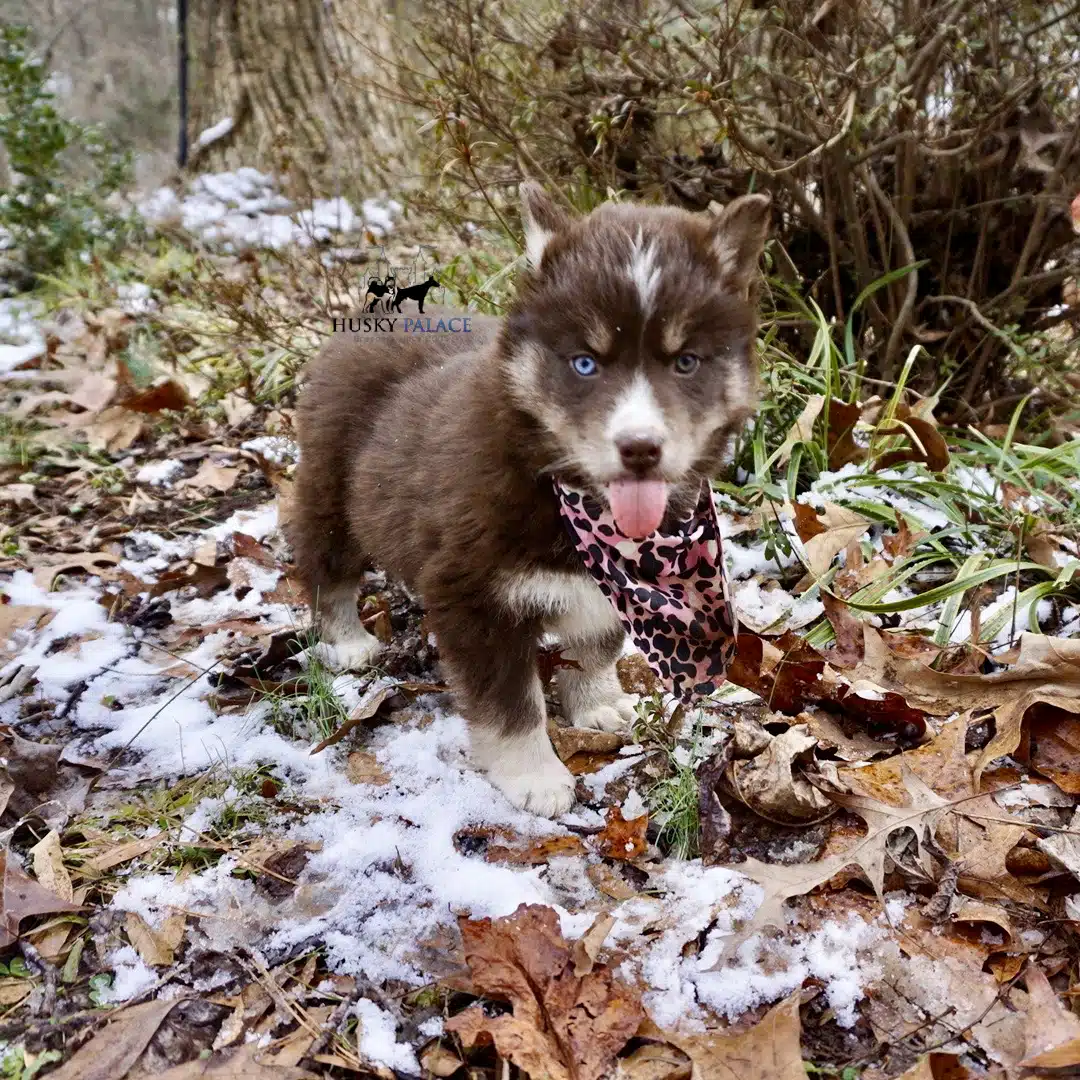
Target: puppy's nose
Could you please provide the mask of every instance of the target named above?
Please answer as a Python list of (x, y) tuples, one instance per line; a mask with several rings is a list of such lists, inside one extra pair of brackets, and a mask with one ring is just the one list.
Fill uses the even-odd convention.
[(655, 468), (660, 462), (662, 454), (662, 439), (654, 435), (633, 435), (616, 438), (616, 446), (619, 451), (622, 463), (627, 470), (642, 475)]

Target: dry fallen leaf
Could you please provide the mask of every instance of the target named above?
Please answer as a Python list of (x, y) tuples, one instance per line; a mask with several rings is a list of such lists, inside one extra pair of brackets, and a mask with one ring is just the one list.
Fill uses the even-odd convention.
[(636, 993), (616, 979), (608, 968), (598, 965), (582, 978), (574, 975), (574, 958), (560, 931), (558, 917), (551, 908), (521, 905), (513, 915), (501, 919), (459, 920), (466, 956), (478, 992), (509, 1002), (513, 1012), (489, 1017), (481, 1006), (475, 1004), (447, 1021), (446, 1030), (457, 1034), (466, 1047), (493, 1041), (500, 1055), (534, 1077), (544, 1077), (550, 1080), (600, 1080), (617, 1054), (637, 1030), (644, 1015)]
[(817, 742), (803, 726), (792, 726), (780, 735), (771, 737), (767, 746), (757, 755), (749, 760), (734, 761), (729, 767), (731, 786), (741, 801), (757, 814), (771, 821), (792, 825), (807, 824), (831, 815), (836, 809), (828, 797), (803, 777), (796, 765), (801, 761), (810, 762)]
[(136, 1062), (168, 1015), (184, 998), (176, 997), (168, 999), (159, 999), (119, 1009), (113, 1013), (105, 1027), (88, 1042), (84, 1044), (50, 1076), (55, 1080), (121, 1080)]
[[(208, 1058), (197, 1058), (157, 1074), (157, 1080), (251, 1080), (317, 1080), (319, 1075), (294, 1065), (279, 1065), (272, 1063), (272, 1053), (260, 1048), (257, 1042), (241, 1044), (237, 1049), (216, 1053)], [(344, 1066), (352, 1071), (348, 1062), (343, 1062)]]
[(1071, 795), (1080, 795), (1080, 717), (1069, 714), (1073, 712), (1042, 704), (1036, 704), (1027, 717), (1031, 742), (1029, 763), (1033, 769), (1050, 779), (1061, 790)]
[(342, 724), (329, 736), (322, 740), (311, 749), (310, 754), (314, 755), (339, 742), (352, 730), (362, 725), (376, 714), (383, 703), (394, 694), (398, 692), (398, 684), (394, 679), (380, 677), (368, 686), (360, 700), (346, 721)]
[(816, 579), (822, 577), (831, 565), (835, 556), (845, 549), (851, 541), (860, 538), (872, 523), (863, 516), (836, 504), (826, 503), (823, 509), (819, 512), (813, 525), (814, 530), (804, 542), (809, 572)]
[(1045, 975), (1033, 962), (1029, 962), (1025, 975), (1028, 997), (1025, 1031), (1025, 1053), (1022, 1065), (1032, 1068), (1062, 1068), (1080, 1066), (1080, 1020), (1060, 1003)]
[(556, 752), (562, 761), (567, 762), (578, 753), (599, 754), (616, 752), (627, 743), (627, 737), (621, 733), (579, 728), (564, 728), (549, 719), (548, 726), (548, 733)]
[(570, 856), (580, 856), (586, 853), (585, 846), (579, 837), (572, 835), (550, 837), (536, 841), (524, 849), (514, 848), (503, 845), (489, 845), (485, 852), (485, 860), (489, 862), (499, 862), (517, 865), (545, 865), (551, 858)]
[(733, 1034), (718, 1032), (695, 1035), (685, 1035), (669, 1032), (664, 1033), (670, 1042), (688, 1055), (692, 1063), (691, 1080), (805, 1080), (800, 1044), (801, 1030), (799, 1016), (800, 995), (797, 991), (772, 1009), (749, 1030)]
[(390, 780), (390, 775), (378, 762), (373, 754), (363, 751), (354, 751), (349, 753), (346, 765), (346, 777), (350, 782), (358, 784), (368, 784), (380, 786), (388, 784)]
[(189, 488), (197, 490), (212, 489), (222, 493), (228, 492), (236, 483), (240, 475), (240, 469), (235, 466), (224, 466), (215, 464), (209, 459), (205, 459), (196, 473), (175, 483), (174, 488), (178, 490)]
[(18, 866), (7, 849), (0, 853), (0, 919), (0, 948), (5, 948), (17, 940), (21, 920), (31, 916), (79, 910), (78, 906), (43, 887), (24, 873)]
[(52, 556), (45, 556), (38, 559), (33, 572), (34, 583), (47, 592), (51, 591), (57, 578), (73, 571), (94, 574), (116, 565), (120, 561), (119, 557), (109, 552), (100, 551)]
[(603, 829), (596, 837), (597, 849), (602, 856), (615, 860), (628, 861), (638, 858), (645, 853), (647, 846), (646, 834), (648, 823), (648, 814), (628, 820), (624, 819), (621, 809), (615, 806), (607, 807), (605, 825)]
[(108, 407), (93, 417), (91, 421), (83, 425), (89, 446), (93, 450), (116, 452), (129, 448), (147, 432), (148, 426), (143, 416), (129, 411), (121, 406), (117, 405)]
[(0, 486), (0, 504), (6, 503), (16, 505), (33, 505), (35, 501), (35, 486), (28, 483), (14, 483)]
[(606, 938), (616, 920), (614, 915), (608, 912), (604, 912), (597, 916), (586, 932), (574, 943), (573, 950), (575, 976), (581, 977), (591, 972)]
[(436, 1042), (420, 1053), (419, 1058), (421, 1066), (425, 1071), (425, 1075), (429, 1074), (434, 1077), (444, 1080), (454, 1075), (460, 1069), (464, 1067), (464, 1063), (455, 1053)]
[(910, 414), (902, 415), (907, 411), (902, 408), (898, 411), (896, 423), (878, 428), (874, 437), (889, 436), (902, 436), (908, 439), (910, 446), (885, 452), (874, 461), (874, 471), (880, 471), (905, 462), (915, 462), (925, 464), (932, 472), (943, 472), (948, 466), (950, 458), (947, 443), (934, 424), (927, 420)]
[(1014, 987), (1008, 1003), (1002, 1000), (1001, 987), (994, 975), (982, 971), (983, 954), (965, 957), (951, 955), (938, 958), (883, 949), (879, 959), (881, 974), (867, 1002), (867, 1013), (876, 1038), (883, 1043), (896, 1046), (914, 1034), (923, 1045), (953, 1045), (957, 1032), (963, 1032), (966, 1040), (982, 1050), (992, 1061), (1013, 1066), (1023, 1057), (1024, 1013), (1016, 1008), (1025, 995)]
[(45, 837), (29, 850), (35, 875), (40, 885), (65, 901), (73, 901), (73, 890), (70, 877), (63, 863), (63, 855), (58, 832), (54, 829), (48, 832)]
[(0, 602), (0, 658), (7, 655), (7, 643), (18, 630), (28, 634), (36, 630), (45, 618), (52, 615), (52, 609), (42, 606), (5, 603)]
[(6, 1007), (16, 1005), (29, 995), (35, 987), (34, 981), (24, 978), (10, 980), (0, 979), (0, 1006)]
[(806, 443), (811, 442), (814, 424), (824, 405), (825, 399), (823, 395), (808, 395), (807, 403), (787, 434), (783, 442), (775, 453), (776, 459), (775, 463), (778, 467), (784, 465), (790, 457), (792, 451), (797, 443)]
[(828, 424), (827, 437), (829, 470), (837, 471), (850, 462), (864, 460), (867, 451), (855, 442), (853, 433), (856, 425), (861, 418), (864, 406), (858, 403), (845, 403), (830, 399), (827, 417)]
[(296, 1066), (309, 1052), (317, 1037), (319, 1030), (329, 1019), (334, 1010), (332, 1006), (306, 1007), (305, 1012), (306, 1024), (302, 1024), (290, 1035), (285, 1038), (283, 1045), (271, 1053), (265, 1055), (266, 1063), (278, 1068)]
[(974, 1078), (975, 1074), (969, 1072), (964, 1066), (960, 1065), (956, 1056), (942, 1053), (930, 1053), (920, 1058), (918, 1062), (894, 1080), (965, 1080), (969, 1077)]
[(166, 378), (150, 387), (142, 390), (130, 390), (120, 398), (122, 407), (133, 412), (146, 413), (154, 413), (166, 410), (181, 411), (192, 402), (184, 386), (174, 379)]
[(923, 845), (927, 835), (934, 835), (939, 818), (947, 811), (949, 804), (932, 790), (913, 772), (906, 770), (902, 776), (909, 803), (904, 806), (891, 805), (862, 795), (833, 794), (834, 801), (865, 819), (869, 831), (841, 852), (813, 863), (787, 865), (766, 863), (751, 858), (731, 868), (762, 885), (764, 892), (762, 901), (751, 919), (725, 941), (725, 948), (714, 969), (722, 968), (742, 943), (766, 926), (785, 926), (784, 905), (787, 899), (804, 894), (825, 883), (848, 867), (858, 865), (880, 899), (883, 895), (884, 868), (889, 838), (898, 829), (911, 829), (915, 834), (916, 853), (925, 860)]
[(1015, 664), (1005, 670), (987, 675), (953, 675), (935, 670), (890, 648), (888, 636), (867, 625), (864, 630), (865, 657), (863, 663), (847, 674), (852, 678), (863, 678), (884, 689), (902, 694), (909, 706), (940, 717), (975, 709), (992, 710), (997, 730), (975, 763), (973, 780), (977, 789), (983, 771), (993, 759), (1013, 753), (1020, 744), (1023, 719), (1031, 707), (1039, 702), (1073, 713), (1080, 713), (1080, 639), (1052, 638), (1041, 634), (1021, 634), (1019, 655)]
[(619, 1059), (614, 1080), (690, 1080), (692, 1067), (689, 1058), (681, 1051), (667, 1044), (648, 1043), (639, 1047), (632, 1054)]
[(82, 863), (81, 871), (88, 876), (95, 876), (147, 853), (164, 841), (167, 834), (160, 833), (153, 836), (138, 839), (117, 845)]
[(129, 940), (144, 962), (150, 966), (170, 966), (174, 959), (173, 951), (160, 934), (148, 925), (138, 913), (129, 912), (125, 915), (124, 928)]

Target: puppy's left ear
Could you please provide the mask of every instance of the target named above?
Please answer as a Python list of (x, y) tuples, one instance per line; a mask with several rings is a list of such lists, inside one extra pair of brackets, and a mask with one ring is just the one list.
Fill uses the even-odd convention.
[(769, 230), (770, 222), (771, 196), (761, 193), (738, 197), (717, 213), (711, 231), (712, 246), (719, 263), (721, 280), (724, 286), (741, 295), (748, 294)]
[(525, 229), (525, 246), (528, 263), (534, 269), (539, 268), (545, 249), (554, 235), (569, 225), (571, 219), (565, 211), (559, 208), (539, 184), (530, 180), (522, 183), (519, 189), (522, 218)]

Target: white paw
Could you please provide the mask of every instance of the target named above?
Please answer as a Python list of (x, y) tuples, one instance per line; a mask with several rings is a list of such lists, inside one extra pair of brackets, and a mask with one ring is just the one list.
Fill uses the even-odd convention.
[(552, 755), (553, 759), (526, 772), (519, 772), (497, 765), (490, 768), (488, 774), (490, 781), (505, 794), (515, 806), (540, 816), (556, 818), (568, 811), (575, 802), (575, 779), (566, 767)]
[(624, 731), (628, 725), (628, 721), (615, 707), (608, 705), (599, 705), (576, 713), (570, 717), (571, 725), (578, 728), (594, 729), (609, 732)]
[(331, 671), (344, 671), (361, 670), (372, 665), (382, 649), (382, 645), (374, 635), (367, 634), (363, 637), (356, 637), (333, 643), (320, 641), (309, 651)]

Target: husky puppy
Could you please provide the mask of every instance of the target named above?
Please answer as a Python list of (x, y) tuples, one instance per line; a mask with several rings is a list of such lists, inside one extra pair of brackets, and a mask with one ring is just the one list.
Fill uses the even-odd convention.
[(614, 670), (625, 636), (615, 609), (586, 572), (561, 520), (552, 478), (590, 492), (607, 506), (625, 537), (647, 537), (671, 514), (696, 501), (701, 483), (720, 463), (730, 437), (756, 406), (754, 277), (769, 225), (769, 198), (761, 194), (739, 197), (717, 214), (607, 202), (586, 216), (571, 216), (531, 182), (521, 188), (528, 266), (505, 320), (474, 320), (472, 333), (337, 335), (316, 356), (297, 412), (301, 452), (291, 537), (300, 573), (313, 599), (323, 658), (336, 669), (360, 668), (375, 661), (380, 645), (357, 618), (357, 586), (373, 564), (399, 577), (424, 603), (445, 673), (469, 726), (473, 760), (514, 804), (541, 815), (559, 816), (574, 802), (574, 779), (553, 751), (546, 730), (545, 699), (536, 661), (537, 644), (550, 633), (580, 666), (558, 669), (557, 686), (566, 717), (573, 726), (614, 731), (630, 724), (636, 700), (622, 691)]

